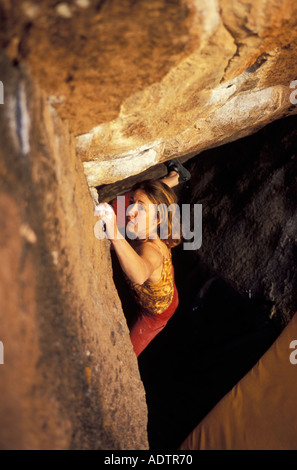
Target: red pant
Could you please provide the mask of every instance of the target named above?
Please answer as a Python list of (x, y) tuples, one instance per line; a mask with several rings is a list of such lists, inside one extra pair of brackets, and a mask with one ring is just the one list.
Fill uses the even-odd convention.
[(135, 353), (138, 358), (140, 354), (147, 346), (166, 325), (168, 321), (172, 316), (176, 310), (179, 302), (177, 289), (174, 283), (174, 293), (172, 301), (169, 307), (161, 314), (157, 314), (153, 317), (151, 317), (144, 315), (140, 312), (140, 313), (136, 319), (132, 324), (130, 330), (130, 336)]

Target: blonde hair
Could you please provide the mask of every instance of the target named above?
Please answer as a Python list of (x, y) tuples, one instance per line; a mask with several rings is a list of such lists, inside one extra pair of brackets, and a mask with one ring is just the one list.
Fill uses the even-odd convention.
[[(177, 203), (177, 197), (174, 191), (167, 185), (160, 180), (151, 179), (138, 182), (132, 187), (131, 192), (134, 192), (140, 190), (144, 192), (153, 204), (157, 205), (158, 211), (157, 219), (158, 225), (157, 231), (158, 235), (167, 246), (168, 248), (172, 248), (181, 243), (181, 231), (179, 218), (177, 222), (176, 216), (179, 216), (179, 210), (178, 214), (171, 208), (176, 209)], [(166, 228), (166, 238), (159, 236), (164, 232), (164, 228)], [(170, 208), (170, 210), (166, 209)]]

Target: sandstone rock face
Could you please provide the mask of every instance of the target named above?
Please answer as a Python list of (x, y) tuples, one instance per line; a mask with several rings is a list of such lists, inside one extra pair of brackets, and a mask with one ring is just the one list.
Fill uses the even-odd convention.
[(0, 197), (1, 217), (0, 228), (0, 337), (4, 347), (4, 365), (0, 365), (0, 447), (4, 449), (147, 449), (147, 411), (143, 386), (139, 374), (136, 357), (132, 349), (126, 322), (112, 279), (109, 242), (96, 240), (93, 230), (96, 220), (93, 215), (93, 205), (81, 163), (75, 156), (73, 139), (68, 130), (23, 67), (13, 67), (7, 59), (1, 57), (0, 67), (5, 88), (5, 104), (0, 107), (1, 136)]
[(296, 111), (297, 107), (290, 102), (290, 83), (297, 77), (295, 20), (297, 8), (295, 0), (268, 1), (228, 0), (153, 0), (95, 1), (54, 4), (49, 0), (37, 3), (26, 1), (17, 6), (12, 2), (4, 2), (2, 7), (5, 20), (0, 39), (7, 53), (15, 60), (25, 59), (62, 118), (67, 119), (72, 133), (76, 136), (77, 151), (82, 159), (89, 185), (94, 186), (113, 182), (140, 172), (158, 163), (176, 156), (190, 157), (206, 149), (250, 134), (272, 121)]

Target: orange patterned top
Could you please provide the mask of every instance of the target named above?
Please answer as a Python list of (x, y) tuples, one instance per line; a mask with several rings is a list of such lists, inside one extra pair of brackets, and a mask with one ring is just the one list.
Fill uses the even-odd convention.
[(141, 285), (133, 282), (126, 277), (128, 283), (136, 302), (140, 307), (143, 314), (161, 314), (168, 308), (172, 301), (174, 292), (174, 284), (172, 260), (163, 256), (163, 267), (161, 277), (157, 282), (146, 281)]

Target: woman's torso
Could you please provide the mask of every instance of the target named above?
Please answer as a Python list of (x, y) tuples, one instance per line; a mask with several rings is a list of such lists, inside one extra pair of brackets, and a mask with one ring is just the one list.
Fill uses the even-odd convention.
[(142, 313), (150, 315), (159, 314), (163, 313), (169, 306), (173, 298), (174, 288), (174, 279), (171, 252), (163, 242), (154, 240), (148, 242), (154, 245), (155, 249), (159, 250), (162, 256), (162, 261), (160, 265), (152, 274), (148, 280), (141, 285), (134, 283), (127, 278), (128, 283), (136, 301), (140, 308)]

